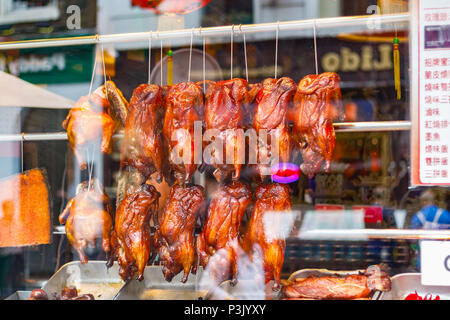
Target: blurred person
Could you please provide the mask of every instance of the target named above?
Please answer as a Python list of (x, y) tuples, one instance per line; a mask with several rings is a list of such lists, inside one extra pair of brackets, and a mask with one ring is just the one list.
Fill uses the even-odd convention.
[(422, 209), (417, 212), (412, 218), (410, 225), (410, 229), (423, 229), (427, 230), (446, 229), (450, 229), (450, 212), (442, 208), (440, 208), (436, 205), (435, 196), (433, 190), (427, 188), (420, 196), (420, 201)]

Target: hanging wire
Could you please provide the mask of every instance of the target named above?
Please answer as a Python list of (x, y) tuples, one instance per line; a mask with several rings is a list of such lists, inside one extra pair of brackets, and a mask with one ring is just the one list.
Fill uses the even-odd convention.
[(244, 51), (245, 68), (246, 76), (246, 80), (248, 83), (248, 69), (247, 52), (246, 37), (245, 32), (242, 31), (242, 23), (239, 27), (239, 29), (243, 37)]
[(189, 65), (188, 78), (188, 82), (192, 81), (191, 80), (191, 75), (192, 57), (193, 39), (194, 32), (194, 28), (192, 28), (191, 33), (190, 45), (189, 58)]
[[(160, 76), (161, 86), (163, 86), (163, 64), (164, 66), (163, 61), (163, 42), (161, 38), (160, 40), (160, 52), (161, 58), (160, 62), (161, 60), (160, 72)], [(158, 34), (158, 38), (160, 38), (160, 35), (158, 31), (157, 36)]]
[(101, 44), (102, 57), (103, 65), (103, 73), (104, 77), (105, 93), (106, 99), (108, 100), (107, 80), (106, 69), (106, 64), (104, 50), (103, 44)]
[(200, 27), (199, 32), (199, 33), (202, 38), (203, 48), (202, 47), (203, 53), (203, 88), (204, 94), (206, 91), (206, 38), (204, 37), (203, 36), (201, 32), (202, 31), (202, 27)]
[(275, 79), (277, 79), (278, 75), (278, 52), (279, 34), (279, 21), (277, 22), (276, 35), (276, 39), (275, 56)]
[(21, 138), (21, 145), (20, 143), (21, 151), (21, 173), (23, 173), (24, 169), (24, 159), (23, 161), (24, 155), (24, 144), (25, 136), (24, 138), (25, 133), (23, 132), (22, 131)]
[(317, 45), (316, 27), (316, 19), (314, 19), (313, 27), (314, 35), (314, 46), (315, 60), (315, 64), (316, 74), (317, 76), (319, 72), (318, 67), (318, 62)]
[(234, 25), (232, 25), (231, 34), (231, 53), (230, 70), (230, 79), (233, 79), (233, 51), (234, 35)]
[(148, 84), (150, 84), (151, 80), (151, 60), (152, 56), (151, 58), (152, 44), (152, 32), (150, 33), (149, 44), (149, 55), (148, 60), (149, 58), (148, 71)]
[[(97, 55), (95, 52), (94, 65), (91, 80), (89, 91), (89, 96), (92, 92), (92, 88), (94, 80), (97, 64)], [(99, 40), (99, 36), (97, 33), (96, 37), (96, 41), (98, 45)], [(97, 52), (97, 50), (94, 51)]]

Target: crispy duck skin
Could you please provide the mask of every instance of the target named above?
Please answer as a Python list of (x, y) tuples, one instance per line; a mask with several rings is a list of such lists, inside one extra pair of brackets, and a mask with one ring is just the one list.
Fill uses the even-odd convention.
[(323, 162), (325, 162), (324, 171), (329, 172), (331, 168), (331, 163), (336, 140), (333, 125), (333, 120), (341, 110), (341, 102), (342, 98), (339, 85), (340, 79), (336, 73), (326, 72), (319, 75), (309, 75), (303, 78), (299, 84), (295, 95), (293, 108), (289, 113), (289, 117), (293, 122), (293, 128), (292, 132), (294, 140), (301, 150), (303, 159), (303, 163), (300, 167), (303, 173), (311, 179), (321, 168)]
[[(245, 126), (246, 109), (251, 97), (248, 90), (248, 85), (246, 80), (236, 78), (229, 80), (217, 82), (207, 90), (205, 106), (205, 130), (215, 129), (219, 135), (214, 138), (222, 142), (223, 146), (222, 154), (216, 154), (212, 155), (210, 164), (216, 169), (214, 175), (217, 181), (221, 182), (232, 173), (232, 178), (235, 180), (239, 179), (242, 166), (245, 161), (245, 141), (243, 136), (239, 137), (239, 133), (243, 133)], [(229, 157), (232, 163), (227, 162)]]
[(160, 183), (163, 177), (163, 164), (165, 156), (162, 135), (162, 126), (164, 115), (164, 104), (162, 90), (158, 85), (150, 84), (142, 84), (136, 88), (130, 101), (130, 112), (126, 122), (125, 128), (124, 139), (122, 145), (120, 166), (121, 170), (129, 166), (136, 168), (143, 175), (145, 180), (156, 171), (157, 179)]
[[(290, 78), (284, 77), (279, 79), (267, 79), (262, 83), (262, 87), (256, 97), (256, 108), (254, 112), (253, 127), (256, 131), (260, 139), (260, 144), (258, 148), (258, 159), (257, 170), (260, 176), (261, 180), (264, 180), (264, 176), (270, 175), (270, 167), (275, 164), (273, 157), (278, 158), (279, 162), (288, 162), (290, 158), (291, 145), (289, 129), (286, 117), (293, 97), (296, 91), (296, 83)], [(267, 137), (267, 141), (261, 137), (261, 130), (265, 130)], [(278, 152), (278, 157), (273, 154)], [(268, 162), (272, 158), (272, 161)]]
[(194, 238), (195, 224), (200, 213), (204, 210), (205, 204), (205, 196), (203, 187), (195, 185), (183, 185), (176, 184), (171, 187), (170, 195), (167, 200), (162, 216), (156, 229), (153, 241), (155, 250), (159, 255), (160, 259), (164, 265), (163, 272), (165, 279), (170, 282), (179, 272), (184, 271), (184, 275), (181, 281), (185, 283), (188, 279), (190, 271), (196, 272), (196, 256)]
[(65, 208), (59, 217), (59, 222), (65, 225), (66, 234), (69, 242), (79, 255), (82, 264), (88, 263), (88, 259), (84, 251), (87, 246), (95, 247), (96, 238), (102, 238), (102, 248), (105, 253), (109, 253), (111, 248), (110, 243), (112, 228), (112, 209), (110, 204), (110, 200), (101, 184), (94, 178), (90, 183), (87, 181), (82, 182), (77, 188), (76, 196), (70, 200)]
[(198, 166), (195, 162), (194, 133), (194, 125), (196, 121), (202, 126), (204, 112), (202, 88), (198, 84), (191, 82), (184, 82), (170, 86), (166, 99), (166, 109), (163, 129), (163, 133), (167, 143), (169, 156), (169, 161), (175, 180), (179, 183), (189, 183)]
[(295, 279), (291, 285), (284, 286), (282, 292), (284, 297), (290, 299), (338, 299), (342, 300), (359, 299), (367, 299), (373, 290), (388, 291), (391, 289), (391, 281), (389, 275), (378, 266), (371, 266), (364, 272), (360, 274), (352, 274), (344, 277), (334, 276), (322, 276), (316, 277), (312, 276), (301, 279)]
[(158, 212), (158, 202), (160, 194), (155, 187), (149, 184), (143, 184), (134, 192), (128, 194), (120, 204), (116, 212), (115, 223), (114, 230), (111, 237), (112, 253), (108, 262), (109, 268), (117, 258), (120, 269), (119, 274), (124, 281), (128, 281), (135, 277), (140, 281), (144, 278), (143, 274), (151, 253), (151, 240), (150, 219)]
[(253, 212), (249, 222), (248, 228), (244, 236), (243, 243), (244, 250), (251, 256), (257, 253), (262, 258), (265, 277), (265, 283), (274, 280), (273, 290), (278, 290), (280, 286), (280, 280), (286, 245), (285, 239), (276, 237), (282, 227), (280, 217), (286, 211), (291, 210), (292, 206), (290, 198), (290, 191), (288, 185), (273, 183), (272, 184), (262, 185), (258, 186), (255, 192), (255, 202)]
[[(215, 268), (215, 266), (208, 265), (209, 259), (211, 256), (215, 255), (218, 250), (222, 250), (227, 261), (223, 263), (231, 267), (225, 271), (217, 276), (221, 279), (216, 279), (217, 284), (227, 280), (231, 273), (233, 282), (236, 282), (237, 270), (237, 255), (233, 247), (239, 242), (239, 234), (243, 217), (248, 206), (251, 202), (252, 198), (251, 187), (238, 181), (232, 181), (231, 183), (220, 187), (214, 194), (209, 206), (205, 225), (197, 240), (197, 253), (200, 260), (200, 265), (205, 268), (207, 264), (209, 268)], [(219, 271), (223, 268), (217, 268)]]
[(114, 121), (108, 113), (110, 106), (109, 102), (101, 96), (93, 92), (89, 97), (85, 96), (80, 98), (75, 105), (69, 112), (62, 125), (67, 132), (69, 142), (70, 146), (79, 162), (80, 169), (83, 170), (87, 169), (86, 156), (89, 151), (88, 147), (96, 142), (100, 142), (101, 153), (108, 154), (112, 152), (112, 148), (111, 141), (115, 126)]

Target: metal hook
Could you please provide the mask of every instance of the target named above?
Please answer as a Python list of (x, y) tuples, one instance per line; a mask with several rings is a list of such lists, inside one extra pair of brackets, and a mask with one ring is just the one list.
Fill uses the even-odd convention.
[(21, 171), (23, 174), (24, 168), (24, 163), (23, 159), (24, 157), (24, 148), (25, 134), (23, 131), (21, 134)]
[[(91, 80), (89, 91), (89, 95), (91, 95), (92, 91), (93, 84), (96, 70), (97, 64), (97, 47), (95, 48), (94, 59), (94, 63)], [(97, 45), (99, 42), (99, 36), (97, 33), (95, 36), (95, 41)]]
[(279, 34), (279, 28), (280, 24), (278, 20), (277, 24), (276, 35), (276, 40), (275, 57), (275, 79), (277, 79), (278, 73), (278, 52)]
[(200, 25), (199, 30), (199, 36), (202, 37), (203, 51), (203, 87), (203, 91), (206, 92), (206, 39), (202, 34), (202, 28)]
[(193, 40), (194, 32), (194, 28), (192, 28), (191, 31), (190, 49), (189, 56), (189, 65), (188, 78), (188, 82), (192, 81), (191, 80), (191, 74), (192, 58)]
[(160, 70), (160, 85), (163, 86), (163, 43), (161, 38), (160, 37), (160, 33), (161, 32), (157, 31), (157, 37), (160, 41), (160, 59), (161, 63)]
[(148, 74), (148, 84), (150, 84), (151, 80), (151, 59), (152, 43), (152, 34), (153, 34), (152, 30), (150, 30), (149, 45), (149, 57)]
[(248, 67), (247, 54), (246, 37), (245, 33), (242, 30), (242, 25), (241, 23), (239, 27), (240, 33), (241, 33), (243, 37), (244, 51), (245, 66), (246, 74), (246, 80), (248, 83)]
[(230, 77), (232, 80), (233, 76), (233, 51), (234, 35), (234, 25), (232, 25), (231, 34), (231, 52), (230, 71)]
[(314, 19), (313, 23), (314, 39), (314, 43), (315, 61), (316, 75), (318, 75), (318, 63), (317, 46), (316, 28), (316, 19)]

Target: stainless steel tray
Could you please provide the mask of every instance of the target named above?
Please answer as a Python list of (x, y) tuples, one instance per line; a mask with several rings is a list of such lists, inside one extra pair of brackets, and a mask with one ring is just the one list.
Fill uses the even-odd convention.
[(381, 300), (404, 300), (407, 295), (416, 291), (419, 295), (423, 297), (427, 294), (432, 294), (433, 298), (437, 295), (439, 295), (441, 300), (450, 300), (450, 286), (423, 286), (421, 283), (421, 273), (405, 273), (403, 274), (397, 274), (391, 278), (392, 284), (391, 291), (382, 293), (379, 298)]
[(278, 300), (280, 295), (280, 290), (276, 291), (276, 292), (272, 290), (273, 285), (273, 281), (269, 282), (264, 286), (256, 281), (252, 280), (239, 280), (235, 286), (232, 286), (230, 279), (221, 283), (218, 287), (211, 290), (207, 293), (206, 299), (211, 300)]
[(119, 268), (116, 262), (113, 267), (108, 269), (106, 266), (106, 261), (90, 261), (84, 265), (79, 261), (73, 261), (62, 266), (45, 284), (42, 288), (51, 298), (53, 294), (60, 294), (62, 290), (65, 286), (74, 286), (79, 290), (79, 294), (92, 294), (96, 300), (112, 300), (116, 294), (124, 284), (119, 275)]
[(167, 282), (164, 278), (162, 271), (162, 266), (147, 266), (144, 271), (144, 280), (140, 281), (134, 280), (130, 281), (117, 295), (116, 300), (194, 300), (203, 299), (206, 295), (207, 292), (199, 289), (199, 283), (202, 273), (202, 267), (197, 271), (197, 275), (190, 274), (187, 283), (181, 283), (181, 281), (183, 274), (182, 272), (173, 278), (171, 282)]
[[(303, 269), (295, 272), (288, 278), (288, 282), (293, 281), (298, 278), (300, 279), (309, 277), (310, 276), (314, 276), (318, 277), (323, 276), (338, 276), (343, 277), (354, 274), (358, 274), (366, 270), (346, 270), (342, 271), (342, 270), (337, 271), (325, 269)], [(381, 294), (381, 291), (373, 291), (369, 296), (369, 300), (378, 300)]]
[(16, 291), (16, 292), (5, 299), (6, 300), (26, 300), (30, 297), (31, 291)]
[(288, 281), (294, 281), (294, 279), (299, 278), (299, 279), (306, 278), (310, 276), (332, 276), (336, 275), (344, 277), (348, 275), (357, 274), (360, 272), (364, 272), (364, 270), (360, 270), (340, 271), (336, 271), (325, 269), (302, 269), (292, 273), (288, 279)]

